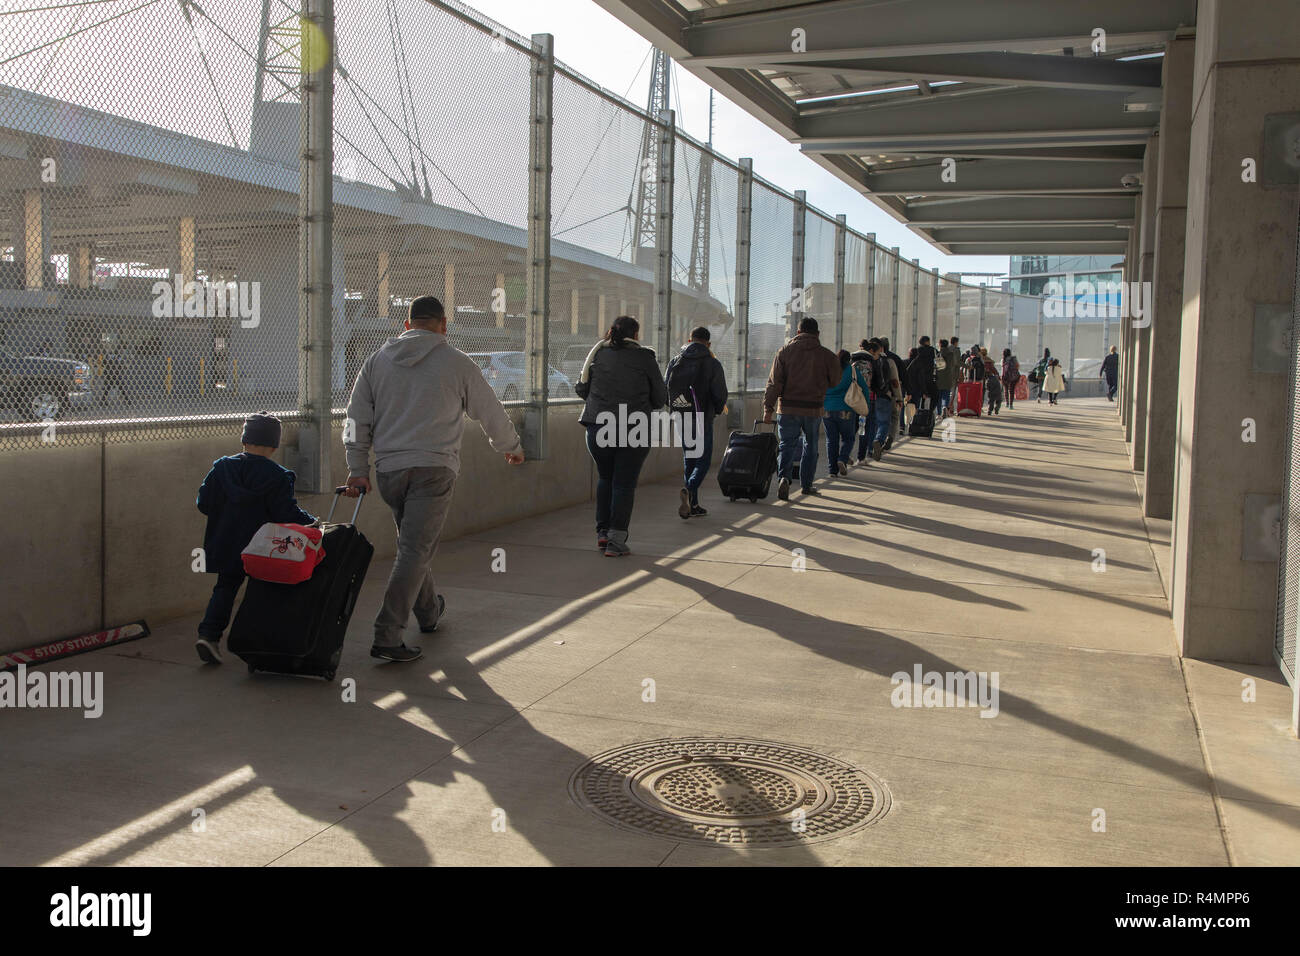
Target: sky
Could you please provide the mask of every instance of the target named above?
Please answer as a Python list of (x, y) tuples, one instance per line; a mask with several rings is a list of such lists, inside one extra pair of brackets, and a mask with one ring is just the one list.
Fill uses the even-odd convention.
[[(830, 215), (845, 214), (849, 226), (863, 233), (874, 232), (880, 245), (899, 247), (902, 257), (919, 259), (922, 267), (947, 272), (991, 272), (1005, 275), (1009, 264), (1007, 256), (946, 256), (822, 167), (800, 153), (797, 147), (720, 94), (715, 96), (714, 149), (729, 158), (753, 157), (755, 174), (789, 191), (805, 189), (808, 203)], [(552, 33), (557, 58), (613, 92), (644, 107), (648, 93), (650, 44), (591, 0), (467, 0), (470, 6), (518, 34)], [(708, 138), (708, 86), (687, 71), (674, 65), (671, 78), (672, 102), (680, 128), (702, 142)], [(985, 281), (972, 277), (967, 282)]]

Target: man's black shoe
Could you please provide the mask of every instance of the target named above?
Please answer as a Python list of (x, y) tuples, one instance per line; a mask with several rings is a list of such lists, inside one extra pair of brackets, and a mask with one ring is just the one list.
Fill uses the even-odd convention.
[(437, 631), (438, 627), (438, 621), (440, 621), (445, 610), (445, 600), (442, 595), (438, 595), (439, 609), (438, 620), (432, 625), (428, 627), (421, 626), (420, 633), (432, 633)]
[(708, 511), (699, 505), (695, 505), (691, 507), (690, 513), (690, 517), (700, 517), (707, 516)]
[(409, 662), (414, 661), (422, 657), (422, 650), (418, 647), (409, 647), (403, 644), (391, 647), (382, 647), (372, 646), (370, 655), (375, 658), (397, 662)]

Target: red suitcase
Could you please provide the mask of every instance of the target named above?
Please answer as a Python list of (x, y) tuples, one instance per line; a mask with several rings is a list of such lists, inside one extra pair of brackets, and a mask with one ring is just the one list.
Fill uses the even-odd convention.
[(983, 406), (983, 384), (979, 382), (964, 382), (958, 384), (957, 405), (957, 415), (962, 416), (969, 416), (979, 417)]

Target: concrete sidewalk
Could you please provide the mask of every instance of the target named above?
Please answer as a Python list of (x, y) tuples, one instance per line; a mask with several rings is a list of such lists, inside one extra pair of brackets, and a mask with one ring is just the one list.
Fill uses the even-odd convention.
[[(200, 668), (192, 650), (194, 620), (170, 622), (145, 641), (53, 666), (104, 672), (106, 709), (97, 721), (69, 711), (16, 710), (0, 714), (5, 772), (0, 777), (0, 863), (183, 864), (1160, 864), (1293, 863), (1300, 855), (1300, 760), (1288, 729), (1291, 693), (1275, 670), (1179, 661), (1156, 557), (1145, 530), (1112, 404), (1086, 398), (1051, 407), (1026, 402), (994, 419), (958, 420), (954, 442), (905, 440), (885, 460), (818, 483), (821, 496), (755, 504), (722, 501), (711, 477), (702, 499), (710, 517), (683, 522), (675, 514), (676, 486), (651, 484), (640, 491), (630, 539), (635, 556), (611, 561), (595, 552), (591, 508), (571, 508), (444, 544), (436, 565), (448, 607), (444, 625), (416, 665), (381, 665), (366, 654), (389, 564), (372, 566), (335, 684), (248, 674), (234, 657), (222, 668)], [(592, 755), (638, 741), (703, 736), (755, 738), (820, 752), (873, 773), (888, 788), (892, 806), (875, 824), (830, 841), (763, 850), (677, 842), (614, 827), (577, 805), (568, 793), (570, 776)], [(1001, 696), (994, 720), (971, 707), (894, 708), (891, 674), (921, 671), (997, 672)], [(1258, 701), (1240, 700), (1245, 677), (1255, 678)], [(496, 548), (505, 549), (505, 572), (491, 571)], [(355, 702), (344, 701), (345, 679), (355, 680)]]

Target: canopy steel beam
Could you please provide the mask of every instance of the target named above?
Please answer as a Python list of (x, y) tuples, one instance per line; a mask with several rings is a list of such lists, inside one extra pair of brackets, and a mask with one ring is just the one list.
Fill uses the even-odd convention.
[(1141, 163), (1126, 162), (1090, 164), (1080, 167), (1065, 163), (1017, 162), (1012, 160), (960, 161), (955, 166), (955, 182), (945, 182), (941, 180), (942, 165), (872, 172), (861, 179), (861, 185), (873, 194), (898, 196), (919, 195), (931, 196), (1036, 195), (1134, 194), (1136, 190), (1126, 189), (1122, 183), (1123, 176), (1141, 173)]
[(1033, 196), (1029, 197), (972, 198), (965, 202), (940, 204), (909, 204), (906, 211), (910, 224), (916, 228), (951, 226), (1040, 223), (1044, 225), (1063, 224), (1131, 224), (1135, 210), (1134, 199), (1129, 197), (1075, 197), (1059, 198)]

